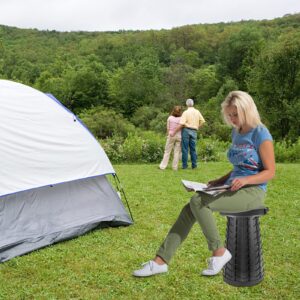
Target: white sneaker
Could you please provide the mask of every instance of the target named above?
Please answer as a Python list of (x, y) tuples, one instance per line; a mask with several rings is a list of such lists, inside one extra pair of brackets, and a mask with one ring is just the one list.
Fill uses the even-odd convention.
[(168, 265), (166, 264), (160, 265), (155, 262), (152, 260), (148, 262), (141, 265), (144, 266), (140, 269), (133, 272), (133, 276), (140, 277), (146, 277), (161, 273), (164, 273), (168, 271)]
[(202, 275), (208, 276), (212, 276), (218, 274), (226, 264), (228, 262), (229, 262), (232, 257), (231, 253), (226, 249), (224, 254), (221, 256), (214, 256), (210, 258), (209, 257), (209, 261), (208, 268), (202, 271)]

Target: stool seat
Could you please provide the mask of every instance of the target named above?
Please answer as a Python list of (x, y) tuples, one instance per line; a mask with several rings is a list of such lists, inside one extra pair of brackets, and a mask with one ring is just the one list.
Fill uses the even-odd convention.
[(223, 272), (223, 278), (226, 283), (236, 286), (252, 286), (257, 284), (263, 280), (264, 274), (262, 250), (262, 244), (260, 234), (260, 230), (259, 217), (266, 214), (268, 212), (268, 208), (263, 208), (237, 213), (223, 212), (219, 213), (227, 217), (226, 243), (226, 247), (232, 255), (232, 259), (225, 265)]
[(249, 211), (240, 212), (236, 213), (228, 212), (220, 212), (220, 214), (225, 216), (240, 217), (258, 216), (266, 215), (269, 209), (266, 207), (264, 208), (251, 210)]

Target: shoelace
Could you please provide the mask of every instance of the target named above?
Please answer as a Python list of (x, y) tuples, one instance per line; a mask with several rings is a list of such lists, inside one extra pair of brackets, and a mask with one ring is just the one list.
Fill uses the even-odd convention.
[(142, 266), (150, 265), (149, 266), (150, 269), (152, 272), (153, 268), (153, 261), (149, 261), (142, 264)]
[(216, 260), (212, 257), (208, 259), (208, 269), (213, 270), (215, 269), (215, 264)]

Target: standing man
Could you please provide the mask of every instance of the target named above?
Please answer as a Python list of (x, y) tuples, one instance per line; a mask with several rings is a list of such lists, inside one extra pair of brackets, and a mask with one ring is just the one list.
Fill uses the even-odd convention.
[(197, 154), (196, 150), (197, 136), (197, 132), (200, 127), (206, 122), (199, 110), (194, 108), (194, 101), (191, 99), (187, 99), (186, 102), (187, 109), (183, 113), (180, 120), (180, 124), (182, 129), (182, 169), (186, 169), (188, 166), (188, 148), (190, 148), (190, 154), (192, 165), (192, 169), (197, 168)]

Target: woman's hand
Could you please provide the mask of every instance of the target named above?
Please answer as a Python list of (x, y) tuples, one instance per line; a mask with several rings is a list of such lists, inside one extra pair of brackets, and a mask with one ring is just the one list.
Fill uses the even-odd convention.
[(233, 191), (236, 191), (243, 187), (244, 186), (248, 184), (248, 178), (246, 177), (241, 177), (239, 178), (235, 178), (233, 179), (231, 185), (231, 189), (229, 190)]

